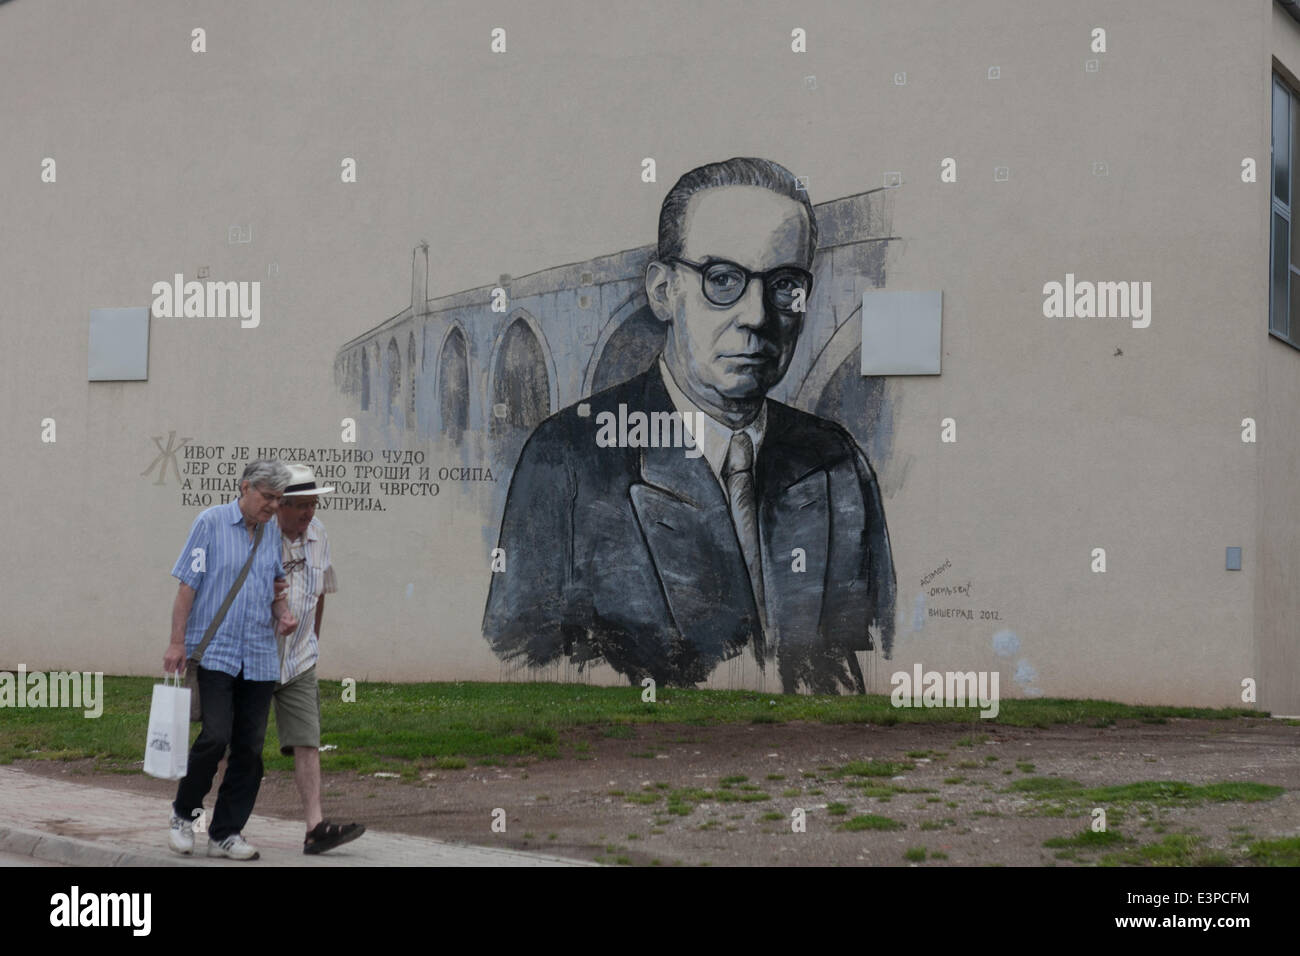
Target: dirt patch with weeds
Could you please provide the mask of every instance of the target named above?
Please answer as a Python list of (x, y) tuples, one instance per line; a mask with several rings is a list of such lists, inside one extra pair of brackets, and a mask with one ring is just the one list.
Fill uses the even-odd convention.
[[(1059, 726), (1048, 729), (979, 725), (900, 724), (892, 726), (799, 723), (698, 726), (644, 724), (569, 731), (579, 754), (556, 759), (501, 759), (399, 779), (335, 772), (324, 774), (325, 815), (336, 821), (360, 821), (375, 829), (629, 865), (1249, 865), (1265, 858), (1258, 841), (1294, 838), (1300, 831), (1300, 728), (1264, 719), (1170, 720), (1163, 724), (1121, 721), (1109, 727)], [(19, 762), (15, 766), (34, 773), (161, 796), (173, 795), (174, 784), (133, 773), (97, 771), (92, 760)], [(301, 810), (291, 772), (273, 771), (264, 780), (255, 812), (296, 820)], [(1106, 833), (1091, 829), (1097, 808), (1106, 812)], [(505, 833), (491, 829), (496, 809), (505, 810)]]

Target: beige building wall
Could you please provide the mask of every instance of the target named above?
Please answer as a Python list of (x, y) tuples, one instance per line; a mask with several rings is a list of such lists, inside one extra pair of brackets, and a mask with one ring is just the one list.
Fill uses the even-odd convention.
[[(894, 659), (868, 661), (871, 688), (887, 691), (892, 670), (1000, 670), (1003, 693), (1225, 706), (1239, 704), (1242, 678), (1259, 679), (1261, 707), (1300, 713), (1296, 628), (1300, 496), (1293, 414), (1300, 396), (1300, 354), (1267, 336), (1269, 93), (1272, 57), (1300, 72), (1298, 26), (1266, 0), (1235, 4), (1230, 18), (1211, 0), (1049, 4), (1020, 0), (808, 4), (481, 4), (232, 2), (197, 11), (158, 1), (109, 5), (20, 0), (0, 5), (2, 202), (0, 333), (3, 463), (10, 545), (1, 555), (0, 665), (149, 674), (160, 671), (175, 583), (168, 575), (195, 516), (172, 473), (158, 485), (156, 436), (201, 446), (341, 447), (340, 420), (359, 412), (333, 378), (337, 349), (410, 305), (412, 246), (429, 241), (428, 296), (442, 296), (651, 243), (663, 194), (686, 169), (733, 155), (767, 156), (806, 176), (815, 203), (876, 189), (895, 171), (886, 290), (943, 290), (943, 374), (891, 378), (892, 454), (874, 463), (882, 483), (899, 587)], [(488, 483), (447, 483), (437, 497), (384, 498), (384, 511), (323, 512), (341, 584), (325, 615), (321, 673), (375, 679), (580, 678), (564, 666), (535, 675), (499, 663), (480, 634), (497, 505)], [(211, 279), (261, 281), (261, 321), (153, 318), (148, 382), (86, 382), (88, 310), (150, 304), (152, 283), (207, 267)], [(1151, 282), (1150, 327), (1110, 318), (1045, 318), (1043, 285), (1081, 280)], [(361, 415), (358, 449), (423, 452), (431, 466), (477, 466), (484, 438), (463, 457)], [(1244, 571), (1224, 571), (1226, 546), (1243, 548)], [(1242, 444), (1240, 420), (1259, 421), (1260, 443)], [(492, 27), (507, 29), (507, 53), (489, 52)], [(929, 587), (961, 583), (970, 597), (929, 594)], [(1240, 180), (1245, 156), (1258, 160), (1260, 182)], [(641, 182), (642, 158), (656, 158), (657, 183)], [(793, 28), (807, 30), (808, 53), (791, 52)], [(344, 158), (357, 160), (357, 183), (339, 181)], [(57, 160), (57, 182), (41, 182), (42, 158)], [(932, 617), (945, 607), (970, 610), (975, 620)], [(940, 182), (943, 159), (957, 160), (957, 182)], [(191, 52), (191, 30), (206, 29), (206, 53)], [(943, 419), (955, 420), (957, 442), (939, 440)], [(44, 418), (57, 422), (57, 442), (41, 442)], [(1091, 51), (1095, 27), (1106, 29), (1106, 53)], [(1105, 548), (1106, 573), (1093, 572), (1093, 548)], [(581, 678), (619, 682), (607, 667)]]
[[(1258, 444), (1258, 517), (1260, 536), (1255, 607), (1261, 706), (1277, 713), (1300, 714), (1300, 590), (1300, 481), (1300, 430), (1296, 425), (1296, 410), (1300, 408), (1300, 353), (1280, 340), (1270, 338), (1260, 341), (1259, 382), (1260, 422), (1269, 421), (1269, 435)], [(1300, 24), (1274, 5), (1266, 44), (1275, 66), (1295, 90), (1300, 90)], [(1266, 188), (1257, 199), (1262, 215), (1267, 215), (1269, 196)], [(1260, 239), (1260, 249), (1268, 249), (1268, 238)]]

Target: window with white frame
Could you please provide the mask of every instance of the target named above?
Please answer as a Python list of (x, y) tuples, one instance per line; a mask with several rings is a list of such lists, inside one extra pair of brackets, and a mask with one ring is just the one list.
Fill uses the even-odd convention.
[(1271, 171), (1272, 193), (1270, 235), (1270, 297), (1269, 330), (1272, 335), (1300, 349), (1300, 241), (1292, 211), (1297, 184), (1293, 184), (1293, 171), (1300, 154), (1300, 97), (1275, 73), (1272, 88), (1272, 148)]

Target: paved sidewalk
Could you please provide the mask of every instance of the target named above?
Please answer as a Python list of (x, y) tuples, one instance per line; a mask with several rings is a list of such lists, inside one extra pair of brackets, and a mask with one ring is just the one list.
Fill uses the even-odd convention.
[(512, 850), (448, 843), (420, 837), (369, 830), (358, 840), (322, 855), (308, 856), (302, 853), (303, 823), (253, 815), (244, 830), (244, 837), (261, 851), (261, 860), (252, 863), (206, 857), (207, 835), (195, 834), (195, 855), (189, 859), (170, 852), (166, 843), (170, 804), (167, 799), (56, 780), (0, 766), (0, 853), (57, 863), (86, 866), (327, 866), (588, 866), (587, 862)]

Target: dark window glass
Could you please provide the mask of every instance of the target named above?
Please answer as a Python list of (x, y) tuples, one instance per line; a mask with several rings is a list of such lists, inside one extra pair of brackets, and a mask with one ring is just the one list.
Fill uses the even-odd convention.
[(1288, 285), (1289, 271), (1289, 233), (1288, 224), (1284, 217), (1275, 211), (1273, 215), (1271, 296), (1272, 306), (1269, 329), (1282, 335), (1289, 335), (1288, 313), (1289, 293)]
[(1291, 96), (1281, 84), (1275, 82), (1273, 89), (1272, 144), (1273, 186), (1274, 197), (1289, 205), (1290, 197)]
[[(1290, 270), (1289, 295), (1289, 300), (1290, 308), (1289, 315), (1300, 315), (1300, 272), (1294, 269)], [(1285, 319), (1288, 327), (1284, 330), (1279, 330), (1290, 338), (1289, 320), (1289, 316)]]

